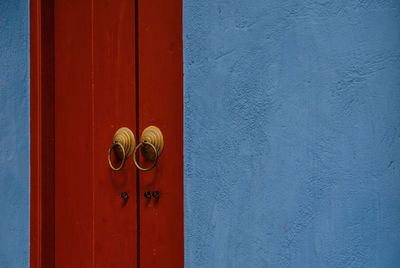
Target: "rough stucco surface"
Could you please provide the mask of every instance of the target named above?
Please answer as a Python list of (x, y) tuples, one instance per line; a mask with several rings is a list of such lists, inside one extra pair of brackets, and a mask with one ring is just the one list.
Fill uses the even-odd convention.
[(0, 267), (8, 268), (15, 267), (28, 267), (29, 263), (29, 100), (28, 39), (28, 0), (0, 0), (0, 7)]
[(249, 0), (245, 1), (203, 0), (183, 0), (185, 121), (185, 267), (399, 267), (400, 257), (400, 2), (396, 0), (386, 1), (325, 1)]

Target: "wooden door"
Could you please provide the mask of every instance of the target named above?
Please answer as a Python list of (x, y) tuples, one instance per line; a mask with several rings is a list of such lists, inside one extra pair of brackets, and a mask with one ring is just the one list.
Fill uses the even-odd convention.
[[(124, 126), (136, 129), (135, 46), (134, 2), (130, 0), (106, 1), (55, 0), (55, 167), (55, 267), (116, 267), (123, 264), (134, 268), (137, 262), (136, 169), (131, 165), (127, 165), (122, 171), (114, 172), (108, 167), (107, 154), (114, 132), (120, 127)], [(120, 192), (126, 192), (131, 196), (126, 203), (120, 196)]]
[(140, 259), (141, 267), (183, 267), (184, 255), (183, 241), (184, 237), (183, 222), (183, 79), (181, 1), (177, 0), (168, 1), (162, 0), (140, 0), (138, 4), (138, 23), (139, 69), (138, 122), (140, 131), (150, 125), (158, 125), (164, 134), (165, 146), (158, 165), (154, 172), (139, 173), (140, 191), (147, 190), (159, 190), (161, 195), (158, 202), (140, 202)]
[[(109, 0), (35, 0), (31, 6), (31, 29), (36, 34), (31, 39), (31, 48), (35, 48), (31, 57), (33, 67), (31, 85), (33, 111), (32, 158), (35, 165), (32, 172), (31, 249), (31, 267), (183, 267), (183, 118), (181, 1)], [(114, 133), (121, 127), (131, 128), (138, 142), (143, 129), (151, 125), (158, 126), (163, 133), (165, 147), (154, 169), (148, 172), (138, 171), (130, 157), (122, 171), (112, 171), (108, 164), (107, 155)], [(147, 192), (159, 191), (161, 197), (148, 199), (143, 196)], [(150, 164), (138, 153), (140, 165)], [(44, 72), (52, 82), (44, 83)], [(121, 198), (122, 191), (128, 193), (128, 199)], [(43, 151), (50, 152), (43, 156)]]

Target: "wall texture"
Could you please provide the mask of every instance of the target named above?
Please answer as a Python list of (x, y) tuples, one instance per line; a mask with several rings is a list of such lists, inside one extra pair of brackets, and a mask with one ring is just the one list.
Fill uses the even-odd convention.
[(29, 68), (28, 15), (28, 0), (0, 0), (0, 7), (0, 267), (14, 268), (28, 267), (29, 259)]
[(380, 1), (272, 0), (184, 0), (184, 18), (185, 156), (185, 267), (397, 267), (400, 261), (400, 2), (396, 0)]
[[(185, 120), (185, 267), (397, 267), (400, 260), (400, 3), (396, 1), (338, 1), (184, 0)], [(0, 5), (0, 267), (28, 267), (29, 251), (29, 153), (28, 0), (1, 0)]]

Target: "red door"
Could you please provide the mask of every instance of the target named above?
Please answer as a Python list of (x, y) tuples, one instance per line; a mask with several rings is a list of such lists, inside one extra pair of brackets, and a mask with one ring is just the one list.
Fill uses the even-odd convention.
[[(46, 230), (40, 230), (45, 235), (53, 236), (54, 248), (33, 249), (33, 253), (40, 255), (37, 259), (45, 259), (48, 251), (56, 267), (183, 267), (183, 122), (181, 1), (143, 0), (54, 0), (54, 32), (52, 42), (54, 51), (53, 60), (54, 97), (54, 167), (54, 206), (54, 218), (46, 223), (36, 223), (42, 227), (52, 225)], [(145, 172), (136, 168), (131, 157), (127, 159), (124, 168), (114, 172), (109, 166), (107, 156), (115, 132), (121, 127), (127, 127), (134, 132), (137, 143), (143, 130), (150, 125), (155, 125), (162, 131), (164, 139), (164, 149), (153, 170)], [(138, 149), (139, 164), (145, 166), (151, 164)], [(30, 263), (32, 267), (47, 267), (43, 260)], [(146, 192), (160, 193), (149, 198), (144, 197)], [(53, 206), (42, 203), (37, 206)], [(41, 244), (33, 242), (32, 247)]]

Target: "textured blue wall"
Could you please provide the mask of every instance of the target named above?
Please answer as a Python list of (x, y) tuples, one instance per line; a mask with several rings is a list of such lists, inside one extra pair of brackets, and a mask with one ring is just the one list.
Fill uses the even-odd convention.
[(184, 39), (185, 138), (185, 267), (399, 267), (400, 258), (400, 2), (396, 0), (380, 1), (316, 0), (310, 1), (278, 0), (183, 0)]
[(28, 63), (29, 53), (28, 0), (0, 0), (0, 7), (0, 267), (4, 268), (23, 267), (28, 267), (29, 259), (29, 68)]

